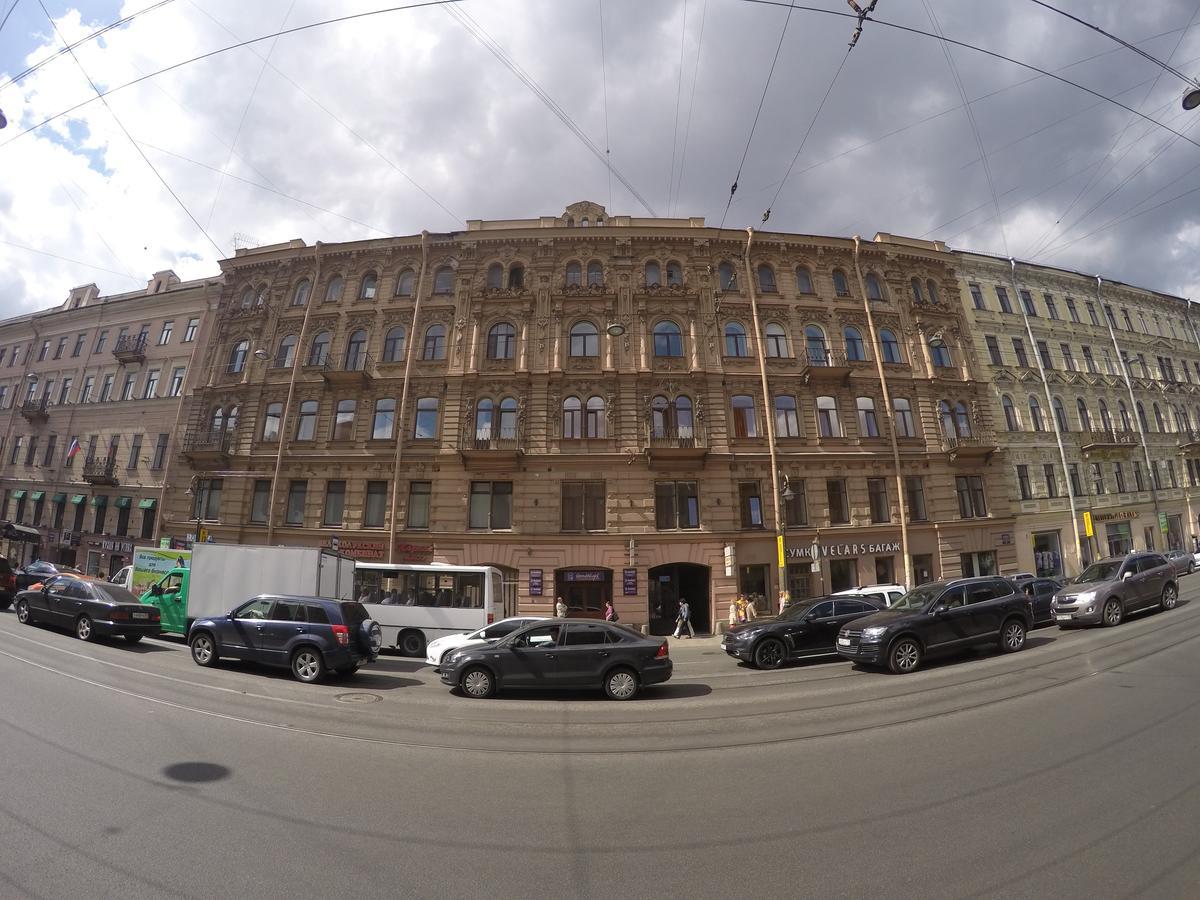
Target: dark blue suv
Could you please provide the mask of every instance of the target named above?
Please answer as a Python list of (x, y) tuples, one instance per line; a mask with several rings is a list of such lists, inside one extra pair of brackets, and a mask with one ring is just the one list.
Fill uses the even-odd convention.
[(382, 642), (381, 630), (361, 603), (301, 596), (261, 595), (243, 604), (224, 616), (197, 619), (189, 628), (188, 639), (193, 660), (200, 666), (215, 666), (222, 656), (290, 668), (295, 678), (306, 683), (316, 682), (329, 670), (341, 675), (353, 674), (362, 664), (376, 661)]

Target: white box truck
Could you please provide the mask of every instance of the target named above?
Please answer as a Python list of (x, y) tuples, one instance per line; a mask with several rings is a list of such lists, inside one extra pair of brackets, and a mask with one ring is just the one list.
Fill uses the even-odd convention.
[(148, 588), (139, 600), (159, 608), (163, 631), (185, 635), (191, 622), (198, 618), (226, 614), (249, 599), (262, 594), (313, 596), (328, 599), (353, 600), (355, 563), (352, 558), (317, 548), (246, 546), (197, 543), (192, 550), (190, 562), (184, 567), (173, 567)]

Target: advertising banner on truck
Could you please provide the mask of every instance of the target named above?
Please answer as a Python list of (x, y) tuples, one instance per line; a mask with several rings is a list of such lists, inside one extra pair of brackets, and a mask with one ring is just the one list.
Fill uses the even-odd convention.
[(154, 584), (174, 568), (191, 566), (192, 550), (150, 548), (136, 548), (134, 554), (131, 593), (140, 598)]

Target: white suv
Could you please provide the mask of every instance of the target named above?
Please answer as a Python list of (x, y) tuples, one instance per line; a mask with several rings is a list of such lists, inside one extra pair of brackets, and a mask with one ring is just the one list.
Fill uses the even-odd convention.
[(905, 586), (897, 584), (877, 584), (835, 592), (832, 596), (861, 597), (875, 600), (889, 607), (898, 599), (909, 591)]

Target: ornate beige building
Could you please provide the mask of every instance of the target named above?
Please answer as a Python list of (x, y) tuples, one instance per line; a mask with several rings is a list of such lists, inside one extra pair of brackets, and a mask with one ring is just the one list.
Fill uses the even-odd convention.
[[(857, 269), (854, 241), (775, 233), (757, 233), (747, 255), (747, 234), (707, 227), (701, 219), (635, 219), (579, 202), (556, 216), (510, 221), (469, 221), (465, 231), (310, 247), (299, 241), (242, 251), (222, 263), (225, 288), (181, 449), (197, 479), (172, 479), (163, 528), (179, 537), (207, 527), (218, 541), (330, 545), (365, 559), (495, 564), (506, 572), (509, 609), (548, 612), (556, 595), (593, 614), (613, 597), (623, 621), (669, 628), (679, 596), (688, 597), (702, 631), (719, 619), (739, 591), (772, 608), (781, 587), (795, 596), (868, 583), (1011, 570), (1016, 559), (1004, 464), (996, 457), (991, 404), (968, 346), (953, 257), (939, 245), (881, 235), (862, 245)], [(784, 585), (777, 567), (776, 501), (783, 524)], [(884, 404), (883, 371), (894, 414)]]
[[(1005, 474), (1018, 521), (1017, 560), (1020, 569), (1049, 575), (1077, 573), (1088, 560), (1134, 548), (1193, 549), (1200, 509), (1200, 346), (1186, 300), (1065, 270), (1017, 262), (1014, 271), (1008, 260), (976, 254), (955, 253), (961, 300), (968, 316), (979, 368), (991, 383), (989, 401), (1005, 456)], [(1090, 514), (1092, 535), (1088, 537), (1085, 513)]]

